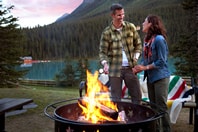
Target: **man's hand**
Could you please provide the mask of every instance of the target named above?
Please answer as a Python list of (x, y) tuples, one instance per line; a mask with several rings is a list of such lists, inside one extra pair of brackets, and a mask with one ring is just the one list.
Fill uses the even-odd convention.
[(105, 62), (104, 67), (103, 69), (105, 74), (108, 74), (109, 72), (109, 67), (107, 63), (106, 64)]

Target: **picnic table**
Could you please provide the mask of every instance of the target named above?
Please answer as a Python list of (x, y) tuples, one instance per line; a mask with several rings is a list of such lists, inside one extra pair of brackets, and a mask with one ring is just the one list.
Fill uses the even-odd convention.
[(0, 132), (5, 132), (5, 113), (10, 111), (15, 110), (23, 109), (23, 106), (27, 104), (32, 103), (33, 101), (32, 99), (18, 98), (4, 98), (0, 99)]

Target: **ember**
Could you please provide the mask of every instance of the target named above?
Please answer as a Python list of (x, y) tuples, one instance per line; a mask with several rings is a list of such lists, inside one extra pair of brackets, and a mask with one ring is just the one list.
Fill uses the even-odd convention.
[[(109, 94), (105, 94), (105, 92), (107, 93), (109, 92), (108, 88), (101, 83), (98, 79), (98, 72), (94, 72), (96, 73), (93, 75), (89, 72), (87, 70), (87, 92), (85, 96), (81, 99), (78, 100), (78, 103), (80, 107), (81, 107), (83, 112), (82, 113), (83, 116), (81, 116), (79, 117), (79, 121), (87, 121), (93, 123), (97, 123), (107, 121), (122, 121), (126, 120), (123, 118), (126, 116), (122, 116), (125, 114), (120, 114), (118, 111), (117, 105), (113, 103), (110, 99), (110, 98)], [(99, 93), (103, 92), (102, 93), (102, 94)], [(121, 117), (119, 116), (122, 115)]]

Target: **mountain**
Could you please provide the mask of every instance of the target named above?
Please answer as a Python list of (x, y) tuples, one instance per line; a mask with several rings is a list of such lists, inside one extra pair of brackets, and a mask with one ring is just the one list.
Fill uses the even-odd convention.
[(73, 16), (71, 17), (75, 16), (76, 13), (79, 14), (79, 12), (83, 11), (85, 8), (95, 1), (96, 0), (85, 0), (78, 6), (80, 7), (78, 7), (70, 14), (66, 13), (57, 19), (56, 22), (58, 22), (68, 18), (68, 17)]
[(70, 14), (66, 13), (65, 14), (58, 18), (55, 22), (61, 21), (62, 20), (66, 18), (66, 17)]
[(169, 6), (180, 3), (182, 1), (180, 0), (170, 0), (166, 1), (162, 0), (107, 0), (84, 0), (81, 5), (74, 10), (73, 12), (62, 19), (60, 19), (57, 22), (64, 20), (70, 20), (75, 19), (73, 20), (80, 19), (94, 17), (98, 16), (103, 15), (109, 12), (109, 9), (112, 3), (119, 3), (123, 5), (126, 11), (129, 10), (139, 10), (144, 9), (142, 10), (147, 10), (151, 8), (159, 8), (165, 6)]
[[(72, 13), (65, 17), (63, 18), (65, 19), (57, 19), (56, 23), (57, 22), (64, 20), (72, 19), (76, 19), (87, 16), (91, 12), (94, 10), (95, 10), (96, 7), (102, 5), (100, 4), (105, 2), (105, 0), (85, 0), (81, 3), (83, 4), (78, 5), (80, 6), (76, 8)], [(101, 12), (103, 10), (102, 8)]]

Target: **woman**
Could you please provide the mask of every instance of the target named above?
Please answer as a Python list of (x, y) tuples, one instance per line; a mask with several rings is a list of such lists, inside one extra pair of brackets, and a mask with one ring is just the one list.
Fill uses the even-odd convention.
[[(158, 112), (159, 113), (160, 113), (164, 112), (165, 114), (157, 124), (157, 131), (170, 132), (171, 130), (170, 119), (169, 117), (167, 105), (166, 105), (168, 93), (169, 81), (170, 73), (168, 69), (168, 46), (166, 41), (167, 37), (166, 35), (166, 31), (163, 24), (161, 20), (158, 16), (154, 15), (148, 15), (143, 23), (143, 27), (142, 31), (146, 34), (144, 40), (144, 47), (142, 57), (142, 61), (141, 65), (138, 65), (133, 69), (135, 73), (139, 72), (144, 71), (144, 79), (147, 78), (147, 82), (149, 101), (150, 99), (151, 104), (155, 104), (155, 105), (151, 107)], [(162, 129), (160, 126), (161, 123)]]

